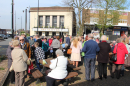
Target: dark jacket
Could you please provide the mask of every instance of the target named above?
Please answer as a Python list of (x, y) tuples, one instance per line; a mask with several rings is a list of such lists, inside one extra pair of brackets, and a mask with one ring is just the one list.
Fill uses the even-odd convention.
[(109, 44), (106, 42), (103, 42), (99, 43), (99, 46), (100, 50), (98, 54), (97, 61), (103, 63), (108, 63), (109, 59), (109, 52), (111, 52), (111, 48)]
[(97, 43), (98, 42), (92, 41), (94, 40), (90, 40), (86, 41), (82, 50), (82, 52), (85, 52), (85, 58), (96, 58), (96, 51), (97, 53), (100, 49)]
[(39, 47), (43, 48), (42, 47), (42, 40), (40, 39), (38, 39), (35, 41), (39, 43)]
[(66, 42), (68, 45), (69, 47), (70, 45), (70, 38), (68, 37), (66, 37)]
[(8, 68), (10, 68), (12, 64), (12, 60), (11, 51), (14, 49), (10, 46), (8, 46), (6, 54), (8, 58)]

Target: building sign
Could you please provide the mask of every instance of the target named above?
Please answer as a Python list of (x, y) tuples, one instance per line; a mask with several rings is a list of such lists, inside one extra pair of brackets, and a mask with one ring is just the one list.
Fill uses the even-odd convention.
[[(68, 29), (58, 29), (46, 28), (38, 28), (38, 31), (44, 31), (57, 32), (68, 32)], [(37, 28), (33, 28), (33, 31), (37, 31)]]
[(119, 27), (115, 26), (114, 29), (115, 30), (126, 31), (129, 29), (126, 27)]

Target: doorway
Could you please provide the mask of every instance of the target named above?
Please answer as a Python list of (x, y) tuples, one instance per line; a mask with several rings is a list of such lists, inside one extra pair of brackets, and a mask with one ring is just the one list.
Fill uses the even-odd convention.
[(42, 36), (42, 32), (39, 32), (39, 36)]
[(52, 32), (52, 36), (56, 36), (56, 32)]

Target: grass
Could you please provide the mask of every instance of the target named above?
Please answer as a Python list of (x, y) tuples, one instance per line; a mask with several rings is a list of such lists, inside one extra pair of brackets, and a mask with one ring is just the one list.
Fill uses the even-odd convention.
[(4, 70), (6, 68), (0, 67), (0, 70)]
[(5, 55), (1, 55), (3, 56), (0, 56), (0, 63), (3, 59), (4, 61), (7, 57)]

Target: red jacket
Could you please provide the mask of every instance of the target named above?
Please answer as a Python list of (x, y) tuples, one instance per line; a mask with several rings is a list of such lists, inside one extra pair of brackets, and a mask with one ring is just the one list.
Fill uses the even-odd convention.
[(118, 43), (117, 45), (115, 45), (113, 52), (115, 55), (116, 53), (116, 46), (118, 45), (117, 50), (117, 61), (113, 63), (118, 64), (124, 64), (125, 56), (125, 54), (129, 54), (128, 53), (126, 46), (122, 43)]
[(49, 46), (51, 46), (53, 40), (51, 39), (49, 39)]

